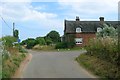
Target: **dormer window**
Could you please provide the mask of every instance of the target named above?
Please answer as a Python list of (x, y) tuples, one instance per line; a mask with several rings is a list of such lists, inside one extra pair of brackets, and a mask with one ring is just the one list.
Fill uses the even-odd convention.
[(97, 33), (98, 32), (102, 31), (102, 28), (98, 27), (97, 29)]
[(81, 32), (81, 28), (76, 28), (76, 33), (80, 33)]

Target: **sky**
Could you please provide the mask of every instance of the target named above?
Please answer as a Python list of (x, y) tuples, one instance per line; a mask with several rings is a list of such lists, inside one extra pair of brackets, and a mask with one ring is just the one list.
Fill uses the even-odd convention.
[(18, 29), (19, 31), (19, 38), (22, 40), (29, 38), (35, 38), (41, 36), (41, 37), (46, 35), (48, 33), (53, 30), (56, 30), (62, 36), (64, 33), (64, 20), (75, 20), (76, 16), (79, 16), (80, 20), (83, 21), (99, 21), (99, 17), (101, 17), (101, 16), (105, 18), (105, 20), (109, 21), (113, 21), (113, 20), (117, 21), (118, 19), (118, 4), (119, 0), (102, 0), (104, 1), (98, 0), (33, 0), (35, 1), (29, 0), (5, 0), (0, 2), (0, 31), (0, 37), (8, 35), (12, 35), (12, 25), (14, 21), (15, 25), (15, 29)]

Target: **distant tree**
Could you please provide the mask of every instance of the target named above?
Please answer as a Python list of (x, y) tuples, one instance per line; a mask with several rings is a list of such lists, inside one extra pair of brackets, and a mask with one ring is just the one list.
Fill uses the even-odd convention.
[(51, 39), (53, 43), (57, 43), (61, 41), (60, 36), (60, 34), (56, 31), (52, 30), (54, 31), (50, 31), (46, 36), (46, 37)]
[(15, 30), (13, 36), (14, 34), (14, 37), (18, 39), (19, 37), (19, 31), (17, 30)]
[(46, 43), (44, 38), (42, 37), (37, 37), (36, 39), (36, 43), (40, 45), (45, 45)]
[(53, 43), (53, 42), (50, 37), (46, 37), (46, 35), (44, 38), (47, 45), (49, 45)]
[(35, 39), (33, 38), (29, 38), (21, 42), (21, 45), (26, 45), (27, 50), (28, 49), (31, 49), (37, 44)]
[(27, 40), (24, 40), (19, 44), (23, 45), (27, 45)]

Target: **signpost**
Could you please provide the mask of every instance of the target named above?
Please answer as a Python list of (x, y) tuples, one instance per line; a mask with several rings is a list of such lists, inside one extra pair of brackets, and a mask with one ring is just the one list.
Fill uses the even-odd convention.
[(18, 42), (19, 44), (21, 40), (18, 38)]

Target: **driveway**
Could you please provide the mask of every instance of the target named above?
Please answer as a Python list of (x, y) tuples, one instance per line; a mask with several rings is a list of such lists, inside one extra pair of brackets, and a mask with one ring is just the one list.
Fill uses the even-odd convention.
[(75, 60), (75, 58), (79, 55), (85, 51), (77, 51), (57, 52), (58, 51), (54, 52), (43, 52), (33, 51), (31, 50), (28, 52), (32, 54), (32, 59), (25, 68), (22, 75), (22, 78), (95, 78), (94, 76), (90, 74), (79, 65)]

